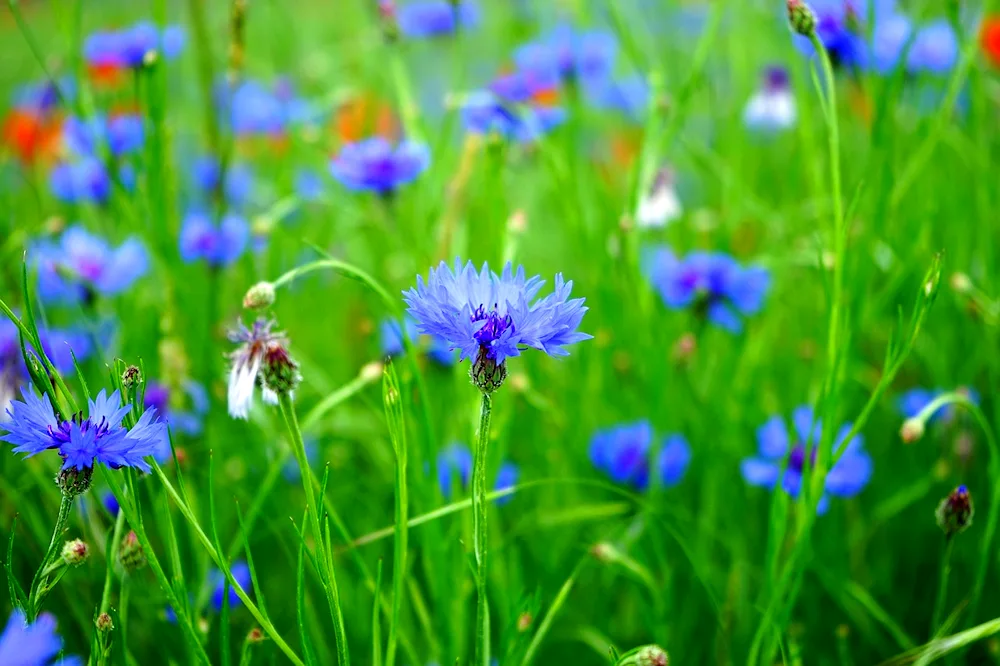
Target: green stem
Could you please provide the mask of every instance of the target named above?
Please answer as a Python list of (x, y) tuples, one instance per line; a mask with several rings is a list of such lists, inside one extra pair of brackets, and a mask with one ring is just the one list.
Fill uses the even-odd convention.
[(478, 441), (475, 452), (473, 472), (473, 489), (474, 547), (477, 566), (477, 606), (475, 658), (474, 666), (490, 666), (490, 625), (487, 595), (487, 581), (488, 577), (487, 558), (487, 498), (486, 461), (490, 422), (492, 407), (489, 393), (483, 393), (482, 399)]
[(48, 568), (58, 552), (59, 543), (66, 528), (73, 503), (73, 498), (63, 494), (61, 500), (58, 514), (49, 546), (34, 578), (29, 596), (29, 602), (27, 612), (27, 620), (29, 624), (35, 621), (39, 613), (41, 600), (47, 590), (47, 579), (50, 572)]
[(288, 393), (279, 394), (279, 406), (292, 441), (292, 448), (298, 464), (312, 533), (315, 544), (317, 568), (327, 595), (333, 617), (338, 656), (338, 663), (342, 666), (348, 666), (350, 661), (344, 621), (339, 599), (339, 595), (334, 568), (325, 546), (324, 534), (319, 521), (319, 510), (310, 480), (311, 476), (303, 438), (297, 419), (291, 397)]
[(940, 582), (934, 607), (930, 629), (930, 636), (932, 641), (941, 622), (941, 618), (946, 601), (948, 581), (951, 568), (950, 562), (954, 544), (954, 539), (950, 536), (946, 538), (946, 543), (942, 559)]
[(115, 554), (120, 543), (124, 525), (124, 512), (119, 508), (118, 514), (116, 519), (112, 541), (110, 547), (110, 551), (107, 555), (107, 570), (104, 584), (99, 614), (108, 612), (110, 605), (111, 583), (112, 583)]

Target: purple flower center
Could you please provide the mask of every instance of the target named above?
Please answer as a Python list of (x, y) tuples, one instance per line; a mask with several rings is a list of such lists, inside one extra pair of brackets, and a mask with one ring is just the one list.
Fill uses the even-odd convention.
[[(805, 456), (805, 447), (801, 444), (796, 444), (789, 456), (788, 465), (788, 469), (801, 473), (803, 469)], [(816, 454), (815, 446), (811, 451), (810, 460), (811, 465), (815, 464)]]
[(85, 280), (91, 282), (96, 282), (100, 277), (103, 271), (103, 263), (99, 258), (85, 257), (79, 259), (76, 266), (76, 270), (79, 276)]
[(95, 439), (98, 439), (107, 434), (110, 430), (109, 424), (104, 416), (96, 425), (90, 418), (82, 419), (82, 414), (76, 414), (71, 421), (63, 421), (55, 428), (49, 427), (48, 431), (57, 447), (65, 444), (70, 441), (70, 434), (71, 426), (74, 422), (79, 425), (81, 431), (86, 432), (93, 428), (95, 431)]
[(510, 316), (508, 315), (501, 317), (498, 312), (498, 307), (495, 303), (493, 308), (487, 312), (484, 305), (480, 305), (472, 315), (472, 322), (485, 321), (486, 322), (479, 331), (474, 334), (474, 338), (480, 343), (481, 347), (491, 348), (491, 343), (500, 338), (508, 328), (514, 331), (514, 325)]
[(772, 66), (767, 69), (764, 77), (765, 89), (769, 92), (779, 92), (788, 89), (789, 77), (787, 70), (779, 66)]

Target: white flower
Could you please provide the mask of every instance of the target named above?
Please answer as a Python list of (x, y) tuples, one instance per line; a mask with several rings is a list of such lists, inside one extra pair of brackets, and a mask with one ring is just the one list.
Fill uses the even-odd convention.
[[(231, 362), (228, 389), (228, 411), (232, 417), (247, 420), (252, 405), (255, 388), (259, 383), (258, 378), (264, 357), (269, 348), (275, 345), (285, 345), (288, 341), (282, 332), (271, 332), (275, 321), (259, 318), (254, 322), (253, 329), (248, 329), (240, 320), (239, 328), (229, 334), (230, 341), (241, 345), (229, 355)], [(262, 398), (265, 403), (273, 405), (278, 403), (278, 396), (274, 391), (262, 386)]]
[(673, 175), (670, 169), (665, 168), (660, 170), (650, 190), (641, 200), (635, 215), (636, 223), (639, 228), (657, 228), (662, 227), (680, 217), (684, 210), (675, 189), (673, 181)]
[(774, 132), (792, 127), (796, 123), (797, 113), (795, 99), (789, 84), (788, 74), (782, 67), (769, 67), (764, 71), (760, 88), (749, 100), (744, 111), (744, 123), (748, 128), (759, 131)]

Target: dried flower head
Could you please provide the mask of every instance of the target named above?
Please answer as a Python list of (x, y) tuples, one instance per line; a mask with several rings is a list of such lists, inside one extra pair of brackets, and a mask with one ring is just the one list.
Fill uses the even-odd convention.
[[(260, 385), (264, 402), (270, 404), (277, 404), (278, 392), (275, 387), (282, 389), (291, 385), (291, 365), (295, 365), (287, 353), (288, 338), (284, 333), (272, 331), (276, 321), (259, 317), (249, 329), (239, 320), (237, 329), (229, 334), (230, 341), (241, 345), (229, 355), (231, 365), (228, 390), (228, 406), (230, 415), (236, 418), (247, 419), (253, 398), (255, 387)], [(261, 371), (266, 363), (269, 370), (262, 375)], [(297, 365), (293, 375), (297, 378)]]

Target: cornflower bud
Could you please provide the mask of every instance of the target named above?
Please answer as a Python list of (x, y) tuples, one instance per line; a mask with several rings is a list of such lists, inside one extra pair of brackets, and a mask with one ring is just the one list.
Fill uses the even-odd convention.
[(271, 307), (275, 302), (276, 298), (276, 290), (273, 283), (265, 281), (261, 281), (252, 286), (246, 293), (243, 300), (243, 305), (244, 309), (261, 310)]
[(814, 34), (817, 23), (816, 17), (811, 8), (801, 0), (787, 0), (787, 6), (789, 22), (794, 31), (799, 34), (808, 37)]
[(111, 617), (107, 612), (103, 612), (96, 618), (95, 625), (98, 631), (102, 634), (106, 634), (114, 629), (114, 625)]
[(140, 369), (134, 365), (129, 365), (123, 373), (122, 376), (122, 385), (124, 389), (129, 390), (136, 388), (142, 381), (142, 375)]
[(939, 527), (944, 531), (946, 538), (950, 538), (966, 529), (971, 525), (974, 512), (973, 500), (965, 485), (960, 485), (941, 501), (936, 512), (936, 517)]
[(119, 560), (126, 572), (132, 573), (146, 566), (147, 560), (142, 547), (137, 537), (136, 533), (132, 530), (125, 535), (119, 547)]
[(925, 435), (925, 425), (924, 421), (916, 417), (912, 417), (905, 420), (900, 431), (900, 437), (905, 444), (910, 444), (920, 440)]
[(78, 538), (65, 543), (61, 553), (62, 560), (69, 566), (77, 566), (85, 562), (89, 556), (89, 549), (86, 543)]

